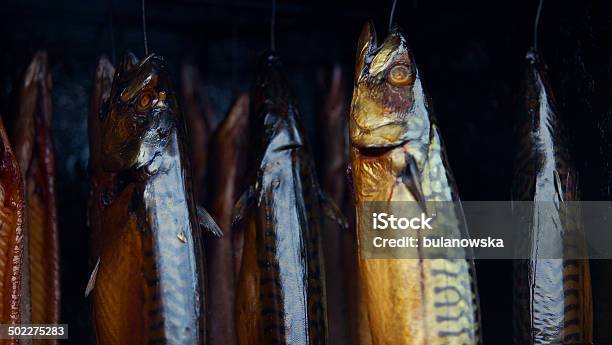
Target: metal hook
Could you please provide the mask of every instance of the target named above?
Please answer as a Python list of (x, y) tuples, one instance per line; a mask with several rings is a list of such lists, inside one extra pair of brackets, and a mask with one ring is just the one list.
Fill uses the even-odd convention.
[(144, 47), (145, 57), (149, 55), (148, 52), (148, 42), (147, 38), (146, 19), (145, 4), (145, 0), (143, 0), (141, 1), (142, 9), (142, 19), (143, 31)]
[(388, 27), (389, 31), (391, 31), (393, 23), (394, 15), (396, 7), (397, 0), (393, 0), (392, 6), (389, 19), (389, 23)]
[(538, 30), (541, 13), (543, 4), (543, 0), (540, 0), (539, 3), (535, 19), (534, 30), (534, 49), (537, 53), (538, 47)]
[(270, 47), (272, 51), (276, 51), (275, 36), (276, 16), (276, 0), (272, 0), (271, 15), (270, 37)]

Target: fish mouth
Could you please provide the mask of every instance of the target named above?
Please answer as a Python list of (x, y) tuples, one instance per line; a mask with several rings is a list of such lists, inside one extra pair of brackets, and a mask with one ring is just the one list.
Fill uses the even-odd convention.
[(299, 149), (303, 147), (303, 145), (298, 143), (291, 143), (293, 144), (289, 144), (283, 145), (274, 149), (275, 152), (277, 152), (293, 150)]
[(395, 126), (404, 128), (405, 124), (405, 121), (396, 119), (389, 119), (383, 117), (380, 121), (380, 116), (372, 115), (367, 115), (362, 117), (372, 118), (376, 118), (377, 124), (373, 126), (361, 123), (359, 123), (363, 121), (359, 121), (352, 116), (351, 121), (355, 126), (355, 130), (356, 129), (361, 133), (366, 133), (370, 134), (379, 132), (384, 130), (390, 127), (394, 127)]
[(389, 152), (397, 148), (404, 146), (409, 140), (405, 140), (398, 143), (387, 144), (379, 145), (367, 145), (369, 146), (354, 144), (352, 146), (359, 151), (360, 155), (368, 157), (378, 157), (384, 155)]
[(360, 124), (358, 121), (354, 120), (357, 129), (362, 132), (374, 132), (378, 130), (384, 129), (384, 128), (395, 125), (401, 125), (401, 121), (386, 120), (386, 121), (375, 126), (369, 126)]
[(367, 127), (361, 126), (352, 118), (349, 126), (350, 134), (350, 140), (353, 146), (357, 148), (363, 147), (374, 148), (379, 148), (392, 147), (401, 145), (406, 141), (408, 132), (406, 123), (401, 121), (394, 121)]

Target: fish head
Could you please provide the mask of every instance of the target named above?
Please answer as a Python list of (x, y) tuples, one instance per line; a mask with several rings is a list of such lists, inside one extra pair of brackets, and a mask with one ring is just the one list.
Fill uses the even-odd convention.
[(539, 121), (540, 100), (540, 96), (542, 89), (542, 80), (540, 74), (541, 65), (539, 55), (537, 51), (532, 49), (527, 52), (525, 57), (526, 61), (525, 78), (524, 89), (525, 87), (525, 97), (524, 99), (527, 118), (524, 120), (531, 126), (535, 126)]
[(528, 109), (535, 114), (529, 114), (537, 117), (540, 106), (540, 103), (545, 102), (552, 106), (556, 103), (549, 81), (548, 74), (548, 68), (541, 54), (533, 48), (526, 53), (526, 76), (525, 81), (527, 109)]
[(541, 54), (532, 48), (526, 55), (526, 68), (524, 88), (525, 93), (524, 98), (526, 113), (526, 118), (522, 120), (531, 126), (533, 134), (542, 133), (542, 131), (553, 133), (555, 128), (559, 128), (560, 124), (557, 117), (558, 111), (557, 104), (552, 87), (549, 80), (547, 66)]
[(119, 171), (145, 166), (161, 153), (167, 143), (170, 133), (176, 129), (178, 109), (164, 60), (161, 56), (152, 54), (140, 61), (133, 54), (128, 53), (118, 68), (114, 77), (110, 95), (105, 108), (100, 114), (101, 130), (102, 162), (104, 169), (108, 171)]
[(281, 61), (275, 53), (270, 52), (263, 55), (259, 63), (255, 80), (252, 90), (253, 112), (255, 119), (253, 127), (255, 131), (254, 136), (265, 151), (281, 151), (285, 149), (292, 149), (304, 147), (304, 140), (299, 119), (299, 112), (291, 94), (289, 85), (282, 72)]
[(352, 145), (356, 147), (381, 148), (397, 146), (409, 140), (418, 138), (422, 135), (429, 124), (428, 113), (425, 109), (426, 101), (412, 52), (402, 31), (396, 27), (391, 30), (383, 42), (378, 46), (375, 28), (372, 22), (368, 20), (361, 33), (358, 44), (354, 91), (349, 122), (350, 137)]

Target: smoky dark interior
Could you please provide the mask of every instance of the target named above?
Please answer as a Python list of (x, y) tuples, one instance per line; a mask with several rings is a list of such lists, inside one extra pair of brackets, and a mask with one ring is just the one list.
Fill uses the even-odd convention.
[[(509, 200), (517, 139), (515, 129), (521, 117), (519, 113), (526, 64), (524, 55), (533, 44), (537, 1), (493, 1), (399, 0), (394, 19), (406, 32), (435, 109), (461, 198), (465, 200)], [(127, 50), (141, 57), (144, 53), (141, 1), (9, 0), (2, 2), (0, 13), (0, 112), (9, 114), (14, 108), (15, 88), (34, 52), (41, 49), (47, 50), (53, 77), (53, 107), (61, 256), (62, 322), (70, 324), (70, 337), (66, 344), (87, 344), (92, 340), (89, 305), (84, 293), (90, 271), (87, 218), (88, 176), (87, 113), (94, 69), (98, 57), (103, 54), (116, 63)], [(539, 29), (538, 46), (547, 64), (551, 83), (561, 115), (568, 125), (572, 153), (576, 160), (583, 200), (609, 200), (612, 196), (611, 156), (612, 96), (612, 8), (609, 1), (544, 1)], [(148, 49), (165, 57), (178, 88), (180, 63), (190, 60), (198, 65), (207, 87), (215, 118), (220, 121), (238, 92), (249, 90), (257, 57), (270, 46), (271, 1), (247, 0), (146, 0)], [(323, 95), (321, 85), (334, 64), (340, 64), (347, 76), (346, 97), (350, 103), (357, 37), (366, 19), (373, 18), (380, 37), (387, 34), (391, 1), (310, 1), (280, 0), (277, 4), (275, 44), (294, 94), (317, 162), (324, 151), (318, 128), (326, 125), (316, 121)], [(480, 260), (477, 265), (485, 344), (512, 344), (512, 262), (507, 260)], [(601, 261), (592, 261), (595, 311), (612, 303), (612, 294), (597, 292)], [(610, 324), (612, 314), (606, 319), (595, 319), (595, 338), (603, 344), (612, 340), (598, 337)]]

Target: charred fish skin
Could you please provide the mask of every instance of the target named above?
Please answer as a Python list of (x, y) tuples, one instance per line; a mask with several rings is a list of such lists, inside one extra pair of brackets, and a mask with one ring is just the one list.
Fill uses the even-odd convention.
[[(525, 229), (520, 229), (521, 246), (527, 249), (532, 260), (515, 260), (514, 285), (515, 344), (584, 344), (592, 342), (592, 308), (591, 285), (588, 260), (579, 258), (581, 254), (575, 248), (586, 254), (583, 233), (578, 219), (573, 219), (576, 215), (564, 211), (563, 203), (580, 200), (578, 181), (569, 150), (567, 134), (557, 109), (546, 74), (546, 67), (537, 51), (531, 50), (527, 55), (527, 66), (524, 111), (521, 123), (520, 142), (516, 161), (513, 194), (514, 200), (535, 202), (526, 215), (530, 221)], [(561, 254), (558, 259), (540, 258), (536, 249), (541, 241), (556, 246), (555, 251)], [(574, 259), (560, 259), (571, 251)]]
[(209, 154), (207, 149), (216, 125), (213, 116), (213, 110), (210, 105), (209, 99), (206, 95), (207, 91), (202, 82), (199, 70), (195, 65), (189, 62), (185, 62), (181, 67), (181, 81), (182, 107), (185, 120), (188, 125), (190, 141), (188, 149), (191, 160), (194, 191), (197, 203), (204, 203), (207, 193), (205, 180), (207, 173)]
[[(349, 231), (338, 231), (338, 225), (331, 219), (324, 222), (325, 229), (322, 236), (326, 273), (327, 299), (334, 302), (328, 304), (329, 342), (338, 345), (349, 344), (357, 343), (356, 322), (358, 293), (357, 266), (357, 246), (354, 226), (351, 222)], [(347, 124), (348, 101), (346, 97), (345, 84), (346, 72), (337, 64), (332, 67), (328, 84), (323, 86), (323, 91), (325, 95), (322, 108), (318, 118), (322, 135), (322, 144), (323, 158), (320, 166), (322, 186), (332, 199), (350, 219), (354, 208), (348, 186), (346, 172), (346, 168), (348, 164), (348, 141)]]
[(262, 57), (251, 93), (251, 121), (253, 148), (257, 149), (255, 183), (241, 199), (247, 201), (239, 213), (244, 214), (245, 234), (242, 264), (237, 291), (237, 323), (239, 344), (327, 344), (327, 322), (324, 274), (320, 238), (322, 207), (320, 190), (316, 179), (314, 167), (299, 121), (299, 114), (289, 90), (288, 84), (281, 72), (280, 60), (273, 52)]
[[(102, 227), (101, 218), (101, 212), (114, 198), (118, 188), (116, 173), (104, 171), (102, 167), (101, 130), (101, 113), (108, 110), (104, 108), (109, 99), (113, 78), (115, 74), (115, 69), (112, 64), (105, 56), (99, 58), (94, 74), (88, 119), (89, 159), (88, 165), (90, 181), (90, 189), (88, 209), (88, 224), (91, 231), (91, 244), (96, 246), (100, 244), (98, 237), (101, 236)], [(91, 257), (95, 260), (100, 257), (100, 248), (96, 247), (92, 247)], [(96, 265), (94, 261), (91, 265)]]
[(101, 149), (101, 164), (104, 171), (117, 173), (120, 189), (112, 202), (100, 212), (104, 229), (100, 238), (100, 251), (99, 266), (93, 289), (93, 314), (98, 344), (204, 344), (206, 340), (205, 325), (205, 269), (199, 229), (196, 220), (196, 209), (192, 195), (188, 157), (184, 154), (185, 126), (179, 111), (163, 57), (152, 54), (140, 61), (132, 54), (127, 54), (115, 75), (106, 112), (101, 113), (100, 127)]
[[(4, 324), (21, 324), (21, 276), (23, 241), (25, 206), (23, 193), (24, 193), (20, 170), (15, 156), (12, 149), (0, 114), (0, 322)], [(20, 344), (16, 338), (12, 340), (6, 340), (5, 344)]]
[[(390, 204), (396, 201), (410, 201), (422, 203), (433, 201), (460, 201), (446, 157), (439, 128), (421, 82), (421, 77), (404, 34), (396, 26), (381, 44), (377, 44), (376, 33), (372, 22), (367, 22), (361, 34), (358, 45), (355, 83), (349, 123), (352, 174), (357, 212), (357, 228), (359, 241), (363, 241), (360, 217), (364, 217), (360, 204), (373, 201), (384, 201)], [(480, 319), (473, 262), (465, 259), (396, 259), (370, 260), (359, 254), (362, 311), (360, 329), (361, 344), (481, 344)], [(462, 223), (463, 216), (460, 209), (436, 215), (437, 220), (449, 223), (445, 228), (454, 229), (453, 236), (466, 236)]]
[(211, 214), (216, 220), (224, 234), (222, 238), (206, 237), (206, 248), (208, 271), (209, 276), (215, 278), (208, 281), (208, 291), (209, 297), (208, 313), (215, 316), (208, 319), (208, 327), (209, 343), (232, 345), (237, 344), (234, 312), (235, 308), (236, 276), (237, 266), (236, 262), (241, 256), (241, 249), (235, 244), (242, 242), (234, 240), (241, 235), (232, 230), (232, 209), (242, 190), (246, 169), (245, 162), (248, 150), (248, 120), (249, 99), (248, 94), (243, 93), (236, 100), (231, 107), (227, 115), (211, 139), (211, 148), (210, 159), (217, 163), (208, 167), (210, 188)]
[[(19, 163), (25, 189), (26, 217), (24, 237), (24, 250), (22, 282), (22, 323), (55, 324), (59, 322), (60, 307), (59, 247), (55, 197), (55, 164), (52, 134), (52, 79), (48, 64), (47, 54), (41, 50), (35, 54), (25, 73), (20, 92), (19, 108), (11, 135), (13, 146), (19, 148), (16, 157)], [(37, 344), (56, 344), (58, 340), (48, 339), (36, 339), (31, 342)]]
[[(325, 149), (322, 167), (322, 185), (338, 205), (342, 205), (346, 195), (345, 173), (348, 157), (348, 152), (345, 141), (346, 137), (338, 134), (345, 132), (346, 109), (343, 77), (341, 67), (337, 65), (332, 68), (329, 84), (325, 86), (325, 95), (319, 121), (324, 132), (322, 138)], [(346, 295), (349, 295), (349, 289), (355, 285), (349, 283), (351, 266), (346, 267), (343, 263), (352, 256), (343, 252), (346, 246), (351, 246), (349, 232), (334, 231), (336, 224), (330, 221), (324, 223), (326, 229), (322, 235), (327, 278), (326, 285), (328, 298), (336, 302), (328, 305), (329, 333), (329, 340), (339, 344), (350, 343), (350, 330)], [(328, 224), (333, 228), (327, 230)]]

